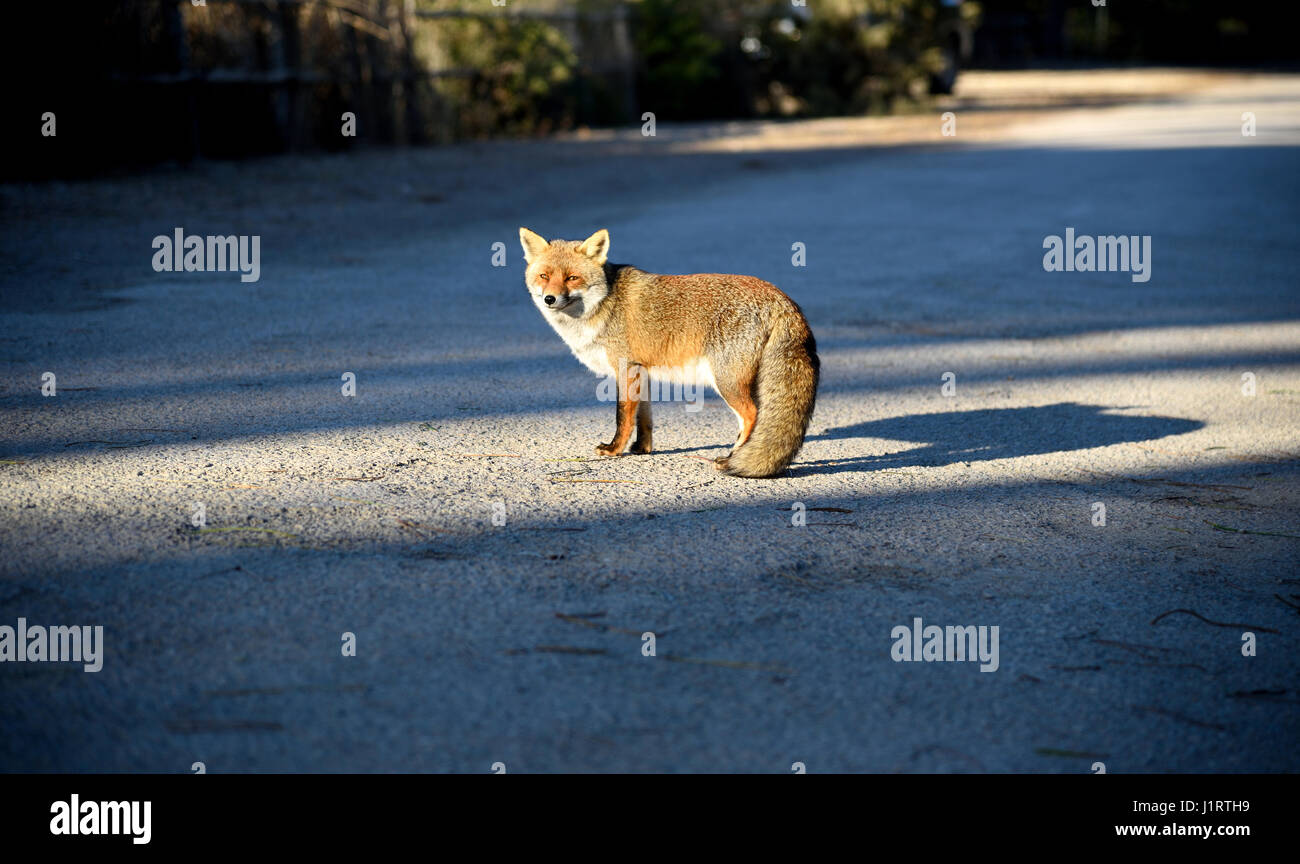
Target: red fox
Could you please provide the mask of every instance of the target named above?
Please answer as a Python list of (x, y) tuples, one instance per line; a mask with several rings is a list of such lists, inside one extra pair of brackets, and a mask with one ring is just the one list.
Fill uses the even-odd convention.
[(820, 366), (813, 335), (798, 305), (772, 284), (750, 276), (713, 274), (660, 275), (608, 262), (610, 235), (603, 228), (583, 241), (548, 240), (521, 226), (520, 238), (527, 264), (525, 283), (538, 309), (583, 364), (599, 375), (619, 378), (614, 440), (596, 447), (599, 455), (615, 456), (623, 454), (635, 423), (637, 438), (630, 452), (644, 454), (652, 451), (651, 403), (641, 397), (646, 372), (711, 385), (736, 415), (740, 430), (729, 456), (715, 460), (718, 471), (740, 477), (771, 477), (784, 471), (802, 445), (814, 406)]

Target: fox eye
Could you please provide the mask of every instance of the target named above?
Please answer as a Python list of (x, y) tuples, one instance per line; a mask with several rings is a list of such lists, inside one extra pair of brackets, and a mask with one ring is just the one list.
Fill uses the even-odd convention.
[(578, 281), (579, 277), (576, 275), (568, 275), (565, 280), (567, 282), (571, 282)]

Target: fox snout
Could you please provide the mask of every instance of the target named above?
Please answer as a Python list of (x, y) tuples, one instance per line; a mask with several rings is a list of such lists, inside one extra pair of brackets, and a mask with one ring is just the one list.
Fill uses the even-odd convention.
[(561, 287), (553, 287), (543, 286), (538, 294), (537, 298), (547, 311), (557, 312), (581, 300), (581, 292), (577, 290), (571, 290)]
[(541, 296), (542, 302), (548, 307), (555, 310), (563, 309), (566, 306), (574, 299), (574, 295), (568, 291), (563, 289), (543, 289)]

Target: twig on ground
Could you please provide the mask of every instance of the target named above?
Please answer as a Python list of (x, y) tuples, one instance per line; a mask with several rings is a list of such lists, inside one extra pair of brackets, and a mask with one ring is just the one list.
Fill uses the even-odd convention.
[(1168, 616), (1179, 613), (1190, 615), (1210, 625), (1227, 628), (1265, 632), (1276, 634), (1280, 632), (1275, 629), (1257, 625), (1218, 622), (1207, 618), (1194, 610), (1183, 608), (1177, 608), (1162, 613), (1154, 618), (1149, 624), (1153, 626)]
[(533, 650), (540, 653), (555, 653), (581, 655), (604, 655), (608, 653), (605, 649), (587, 648), (575, 646), (559, 645), (538, 645)]
[(1179, 481), (1174, 481), (1161, 478), (1151, 478), (1147, 479), (1137, 478), (1127, 478), (1132, 482), (1142, 484), (1160, 484), (1178, 487), (1209, 489), (1233, 489), (1251, 491), (1254, 487), (1226, 484), (1203, 484)]
[(1276, 532), (1268, 532), (1256, 531), (1245, 529), (1238, 529), (1203, 520), (1208, 525), (1218, 530), (1230, 533), (1253, 535), (1282, 537), (1293, 539), (1300, 539), (1300, 535), (1295, 535)]
[(793, 670), (777, 665), (750, 662), (687, 657), (679, 655), (663, 654), (661, 658), (669, 661), (690, 664), (715, 666), (723, 668), (742, 669), (769, 672), (784, 675), (793, 675)]
[(1199, 720), (1177, 712), (1155, 706), (1135, 706), (1133, 710), (1137, 711), (1158, 714), (1195, 726), (1225, 731), (1227, 727), (1221, 724)]
[(1289, 607), (1298, 611), (1300, 611), (1300, 605), (1287, 600), (1280, 595), (1275, 593), (1273, 597)]

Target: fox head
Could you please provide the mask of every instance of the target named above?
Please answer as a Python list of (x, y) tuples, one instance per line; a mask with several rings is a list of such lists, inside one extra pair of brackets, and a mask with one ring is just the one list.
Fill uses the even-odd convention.
[(528, 228), (520, 227), (520, 239), (527, 264), (525, 282), (534, 302), (545, 316), (562, 314), (581, 319), (591, 314), (609, 293), (604, 267), (610, 244), (608, 230), (601, 229), (582, 242), (561, 240), (548, 241)]

